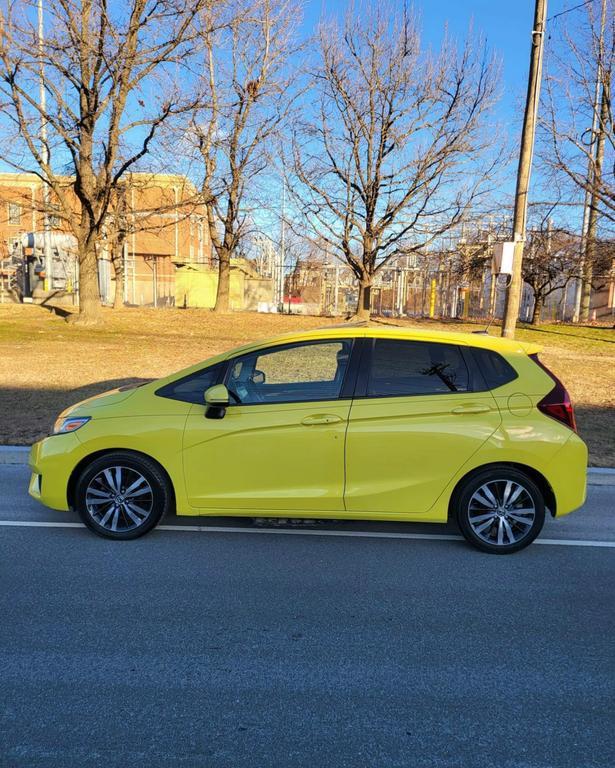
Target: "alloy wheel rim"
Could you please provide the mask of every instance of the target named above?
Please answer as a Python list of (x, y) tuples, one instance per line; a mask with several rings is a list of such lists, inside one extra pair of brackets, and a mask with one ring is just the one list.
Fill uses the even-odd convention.
[(134, 468), (116, 465), (106, 468), (93, 477), (88, 484), (85, 495), (86, 508), (93, 521), (106, 530), (113, 532), (124, 532), (141, 527), (149, 517), (152, 511), (154, 502), (152, 487), (146, 478)]
[(473, 493), (468, 506), (468, 521), (473, 532), (482, 541), (495, 546), (509, 546), (517, 543), (526, 537), (532, 529), (536, 515), (536, 507), (531, 494), (521, 483), (507, 479), (496, 479), (484, 483)]

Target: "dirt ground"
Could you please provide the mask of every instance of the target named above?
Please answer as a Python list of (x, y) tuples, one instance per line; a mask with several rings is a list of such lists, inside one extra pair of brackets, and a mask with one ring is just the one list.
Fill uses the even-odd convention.
[[(38, 306), (0, 304), (0, 444), (28, 444), (48, 433), (57, 413), (72, 403), (99, 392), (140, 379), (158, 378), (240, 344), (290, 331), (340, 323), (339, 319), (250, 313), (237, 313), (219, 316), (206, 310), (154, 309), (105, 310), (103, 324), (88, 329), (76, 326)], [(542, 360), (566, 383), (575, 404), (580, 434), (590, 447), (590, 463), (596, 466), (615, 466), (615, 329), (545, 325), (538, 328), (521, 327), (517, 335), (521, 340), (537, 342), (543, 346)], [(403, 321), (404, 325), (432, 326), (454, 330), (476, 330), (478, 326), (455, 322)], [(491, 333), (498, 334), (499, 328), (492, 328)]]

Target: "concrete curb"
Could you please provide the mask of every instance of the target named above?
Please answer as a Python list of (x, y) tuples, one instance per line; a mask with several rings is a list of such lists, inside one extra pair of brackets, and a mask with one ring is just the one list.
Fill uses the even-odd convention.
[[(27, 446), (6, 446), (0, 445), (0, 465), (9, 464), (27, 464), (28, 460), (28, 456), (30, 448)], [(588, 485), (594, 485), (615, 486), (615, 468), (606, 468), (588, 467)]]
[(615, 468), (606, 468), (590, 467), (588, 470), (588, 484), (592, 485), (615, 486)]
[(30, 448), (27, 446), (0, 445), (0, 465), (5, 464), (27, 464), (28, 460), (28, 456)]

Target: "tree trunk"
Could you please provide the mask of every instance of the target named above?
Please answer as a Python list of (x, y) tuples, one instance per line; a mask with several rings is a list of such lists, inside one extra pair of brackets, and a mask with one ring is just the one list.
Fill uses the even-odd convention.
[[(592, 290), (593, 270), (593, 265), (588, 259), (584, 265), (581, 290), (581, 301), (579, 317), (580, 322), (587, 323), (590, 318), (590, 311)], [(591, 258), (593, 258), (593, 251), (591, 251)]]
[(541, 315), (543, 304), (543, 297), (540, 295), (534, 295), (534, 305), (531, 320), (531, 325), (539, 325), (541, 321)]
[(365, 274), (359, 279), (358, 303), (355, 318), (360, 321), (367, 321), (370, 319), (371, 301), (372, 276)]
[(94, 239), (89, 239), (78, 244), (79, 266), (79, 313), (74, 322), (85, 325), (94, 324), (100, 321), (101, 311), (100, 291), (99, 287), (97, 253)]
[(124, 249), (123, 242), (119, 241), (115, 246), (112, 253), (112, 263), (114, 268), (115, 286), (113, 309), (119, 309), (124, 306), (124, 285), (125, 281), (124, 268)]
[(218, 278), (218, 282), (216, 300), (214, 308), (215, 312), (225, 313), (229, 312), (230, 276), (230, 252), (225, 247), (218, 252), (219, 261)]

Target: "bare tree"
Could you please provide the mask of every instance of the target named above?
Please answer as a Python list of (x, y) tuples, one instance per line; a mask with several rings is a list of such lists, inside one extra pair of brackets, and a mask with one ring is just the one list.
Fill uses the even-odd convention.
[(369, 317), (371, 284), (377, 271), (398, 254), (420, 250), (459, 223), (484, 189), (483, 183), (492, 169), (492, 162), (484, 160), (488, 141), (482, 131), (482, 119), (493, 102), (498, 79), (496, 64), (487, 58), (484, 47), (468, 42), (460, 52), (447, 37), (437, 55), (421, 50), (419, 30), (411, 14), (392, 3), (377, 3), (361, 7), (361, 15), (351, 8), (342, 26), (322, 26), (319, 33), (319, 63), (314, 72), (314, 106), (293, 133), (290, 188), (295, 194), (295, 203), (311, 231), (326, 241), (335, 254), (350, 265), (359, 283), (358, 318)]
[(293, 300), (298, 300), (302, 303), (321, 304), (323, 297), (322, 287), (324, 276), (324, 263), (326, 259), (326, 253), (318, 248), (315, 244), (308, 239), (300, 236), (291, 230), (285, 238), (284, 257), (284, 293), (287, 298), (286, 310), (290, 313)]
[(580, 319), (586, 321), (589, 317), (591, 294), (594, 287), (594, 268), (601, 258), (597, 247), (600, 229), (615, 223), (615, 137), (611, 94), (615, 48), (615, 17), (612, 3), (604, 3), (605, 16), (597, 12), (593, 4), (583, 11), (583, 22), (579, 24), (578, 15), (573, 18), (574, 28), (569, 29), (562, 23), (560, 40), (556, 40), (550, 62), (542, 122), (543, 144), (542, 159), (553, 172), (554, 181), (574, 197), (585, 195), (587, 209), (580, 249), (581, 282)]
[[(203, 210), (198, 203), (198, 196), (192, 183), (185, 177), (178, 175), (147, 173), (126, 173), (110, 201), (100, 244), (108, 255), (113, 266), (115, 284), (114, 309), (124, 306), (125, 255), (128, 251), (127, 244), (137, 238), (147, 238), (147, 243), (140, 246), (145, 249), (157, 249), (159, 238), (167, 239), (173, 236), (172, 230), (188, 223), (199, 228), (204, 222)], [(178, 233), (175, 238), (177, 251), (176, 255), (180, 260)], [(207, 244), (201, 241), (201, 247), (207, 249)]]
[(204, 60), (204, 75), (201, 83), (200, 106), (195, 110), (188, 129), (188, 137), (196, 147), (201, 179), (201, 200), (206, 208), (210, 238), (219, 262), (219, 275), (215, 311), (228, 312), (229, 306), (230, 264), (250, 219), (250, 201), (254, 202), (257, 179), (267, 168), (270, 145), (289, 112), (294, 74), (288, 65), (290, 56), (295, 50), (294, 31), (298, 18), (298, 9), (292, 0), (255, 0), (248, 6), (241, 0), (233, 0), (224, 7), (214, 0), (208, 0), (206, 9), (201, 15), (201, 32)]
[[(97, 271), (97, 247), (115, 191), (123, 178), (148, 152), (161, 126), (185, 107), (175, 80), (178, 68), (189, 56), (193, 21), (204, 0), (128, 0), (120, 7), (105, 0), (46, 0), (47, 25), (44, 40), (39, 39), (34, 19), (34, 4), (25, 0), (14, 0), (0, 19), (0, 91), (5, 125), (13, 125), (14, 133), (4, 138), (21, 142), (2, 154), (16, 169), (33, 171), (42, 179), (59, 205), (60, 214), (78, 241), (80, 321), (95, 322), (99, 316), (100, 301)], [(44, 77), (45, 106), (37, 97), (39, 78)], [(47, 138), (38, 137), (42, 122)]]
[(541, 227), (529, 231), (523, 263), (523, 281), (528, 284), (532, 291), (534, 303), (530, 322), (534, 325), (540, 324), (542, 312), (546, 298), (558, 290), (563, 291), (570, 280), (578, 275), (578, 260), (579, 238), (562, 228), (554, 228), (548, 218), (541, 222)]
[[(580, 24), (575, 17), (573, 30), (562, 27), (561, 39), (551, 55), (546, 82), (546, 95), (541, 123), (545, 147), (541, 158), (560, 175), (560, 180), (569, 181), (574, 189), (596, 194), (601, 214), (615, 223), (615, 137), (611, 96), (611, 87), (615, 57), (615, 15), (612, 3), (607, 1), (605, 27), (601, 33), (599, 16), (593, 6), (588, 7), (584, 22)], [(603, 134), (605, 145), (602, 159), (597, 157), (596, 148), (598, 137)], [(594, 108), (596, 112), (597, 123), (593, 132)], [(597, 168), (596, 164), (602, 162), (603, 168)], [(596, 104), (596, 79), (598, 99)]]
[(125, 282), (124, 265), (124, 248), (130, 233), (131, 227), (129, 217), (128, 194), (127, 185), (123, 183), (116, 187), (114, 196), (110, 201), (102, 233), (102, 244), (108, 251), (114, 272), (115, 286), (113, 308), (117, 309), (124, 306), (124, 286)]

